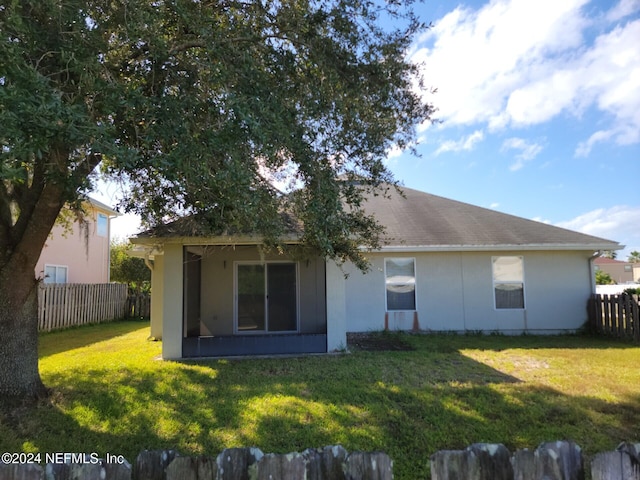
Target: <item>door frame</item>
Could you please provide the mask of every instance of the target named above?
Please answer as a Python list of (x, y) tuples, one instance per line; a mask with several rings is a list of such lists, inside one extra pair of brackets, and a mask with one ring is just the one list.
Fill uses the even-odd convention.
[[(287, 260), (267, 261), (243, 260), (233, 262), (234, 267), (233, 276), (233, 329), (234, 335), (290, 335), (300, 332), (300, 281), (299, 262)], [(267, 296), (268, 288), (268, 264), (289, 264), (294, 265), (295, 269), (296, 325), (296, 330), (269, 331), (269, 308)], [(264, 266), (265, 284), (264, 282), (265, 310), (265, 330), (239, 330), (238, 325), (238, 265), (259, 265)]]

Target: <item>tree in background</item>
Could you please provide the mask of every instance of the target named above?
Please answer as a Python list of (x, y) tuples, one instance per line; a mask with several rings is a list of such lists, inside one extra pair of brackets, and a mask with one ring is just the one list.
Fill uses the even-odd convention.
[(596, 270), (595, 274), (596, 284), (599, 285), (608, 285), (615, 284), (615, 283), (609, 274), (600, 270)]
[(148, 293), (150, 290), (151, 272), (143, 259), (130, 256), (128, 252), (132, 249), (132, 245), (126, 242), (120, 242), (112, 241), (110, 248), (110, 280), (115, 282), (126, 283), (129, 287), (130, 291), (137, 293)]
[[(48, 394), (39, 377), (37, 347), (37, 307), (35, 265), (49, 233), (64, 203), (77, 207), (93, 187), (96, 169), (127, 186), (120, 208), (140, 214), (151, 227), (188, 214), (201, 233), (252, 232), (262, 235), (268, 245), (277, 246), (284, 231), (303, 223), (302, 241), (308, 252), (366, 267), (360, 247), (377, 247), (380, 240), (380, 226), (360, 208), (364, 192), (393, 180), (383, 161), (391, 147), (409, 148), (416, 139), (416, 125), (430, 119), (435, 109), (417, 93), (419, 67), (408, 62), (405, 55), (415, 35), (424, 28), (403, 1), (303, 0), (268, 1), (128, 0), (11, 0), (0, 5), (0, 317), (0, 399), (40, 397)], [(271, 179), (285, 171), (293, 184), (303, 187), (294, 195), (281, 195), (271, 184)]]
[(636, 251), (632, 251), (628, 257), (627, 261), (630, 263), (640, 263), (640, 252)]
[(617, 252), (612, 250), (606, 250), (602, 252), (601, 256), (605, 258), (614, 259), (618, 258), (617, 257)]

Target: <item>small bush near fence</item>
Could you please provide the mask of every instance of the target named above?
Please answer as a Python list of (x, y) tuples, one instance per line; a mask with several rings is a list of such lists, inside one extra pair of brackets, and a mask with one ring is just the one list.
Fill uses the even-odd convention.
[(38, 327), (40, 331), (49, 331), (64, 328), (125, 318), (148, 318), (150, 314), (150, 295), (129, 295), (127, 284), (109, 283), (111, 284), (41, 284), (38, 293), (38, 312), (39, 320)]
[[(46, 470), (47, 478), (58, 480), (87, 480), (91, 479), (118, 480), (181, 480), (185, 479), (230, 480), (250, 478), (260, 479), (315, 480), (393, 480), (393, 462), (384, 452), (348, 452), (341, 446), (328, 446), (320, 449), (308, 449), (301, 453), (277, 454), (264, 454), (257, 448), (227, 448), (216, 457), (202, 456), (195, 457), (181, 456), (174, 450), (141, 451), (133, 466), (120, 455), (108, 455), (106, 459), (100, 459), (94, 454), (78, 454), (71, 460), (62, 458), (48, 463), (44, 470), (39, 464), (4, 464), (0, 459), (0, 479), (41, 480)], [(512, 455), (502, 444), (474, 444), (463, 450), (445, 450), (435, 453), (431, 458), (431, 480), (508, 480), (512, 479), (585, 480), (584, 463), (580, 447), (571, 441), (545, 442), (533, 450), (519, 450)], [(596, 454), (591, 463), (591, 480), (640, 480), (640, 444), (622, 443), (615, 451)]]

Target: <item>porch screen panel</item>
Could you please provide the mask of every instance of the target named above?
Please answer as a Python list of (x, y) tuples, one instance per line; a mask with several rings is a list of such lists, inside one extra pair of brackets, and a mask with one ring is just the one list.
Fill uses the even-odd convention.
[(297, 331), (297, 303), (296, 268), (295, 264), (281, 263), (267, 264), (267, 290), (268, 312), (268, 329), (271, 332), (286, 331)]
[(265, 267), (262, 265), (237, 265), (237, 285), (238, 297), (237, 301), (238, 315), (238, 330), (243, 331), (252, 331), (250, 330), (264, 331), (266, 323), (265, 300)]

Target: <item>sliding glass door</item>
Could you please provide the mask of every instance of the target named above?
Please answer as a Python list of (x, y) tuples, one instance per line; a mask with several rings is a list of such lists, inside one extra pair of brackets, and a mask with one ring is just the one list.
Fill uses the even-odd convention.
[(236, 263), (236, 329), (238, 333), (259, 333), (290, 332), (298, 330), (298, 305), (297, 268), (295, 263), (274, 262), (257, 264), (249, 263)]

